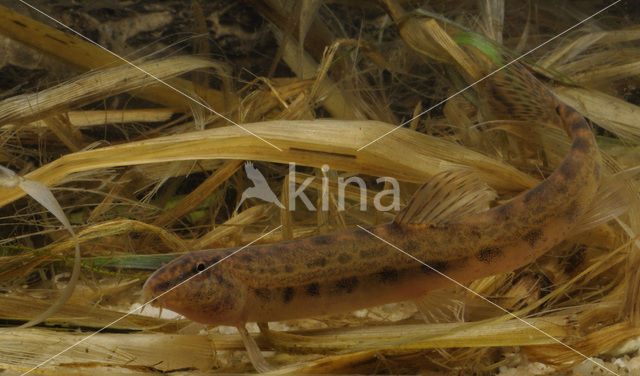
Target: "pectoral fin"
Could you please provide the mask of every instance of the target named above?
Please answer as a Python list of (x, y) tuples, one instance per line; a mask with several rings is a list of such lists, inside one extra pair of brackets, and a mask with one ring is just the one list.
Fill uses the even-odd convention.
[(244, 325), (241, 325), (237, 327), (240, 335), (250, 360), (255, 369), (260, 373), (264, 373), (269, 372), (275, 370), (264, 358), (257, 344), (253, 338), (249, 333)]
[(425, 323), (430, 324), (437, 323), (460, 322), (465, 321), (464, 316), (465, 305), (464, 294), (454, 288), (441, 289), (433, 291), (426, 295), (413, 301), (416, 307), (421, 314)]

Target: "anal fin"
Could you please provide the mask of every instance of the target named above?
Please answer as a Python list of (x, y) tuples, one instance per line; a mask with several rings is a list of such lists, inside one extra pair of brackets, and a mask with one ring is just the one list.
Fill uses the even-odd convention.
[(432, 177), (417, 190), (405, 208), (399, 212), (393, 222), (400, 224), (433, 224), (446, 223), (471, 214), (487, 210), (491, 201), (495, 199), (496, 193), (477, 176), (472, 170), (464, 168), (456, 168), (436, 174)]

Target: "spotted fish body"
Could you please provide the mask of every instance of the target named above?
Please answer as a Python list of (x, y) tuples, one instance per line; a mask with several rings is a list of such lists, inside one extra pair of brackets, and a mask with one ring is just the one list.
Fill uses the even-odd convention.
[[(156, 304), (182, 314), (195, 321), (211, 324), (242, 325), (247, 322), (266, 322), (344, 312), (382, 304), (418, 298), (432, 290), (448, 286), (450, 281), (361, 229), (274, 244), (249, 247), (207, 270), (235, 249), (196, 251), (180, 257), (155, 272), (144, 285), (144, 292), (148, 298), (156, 297), (189, 278), (193, 278), (157, 299)], [(560, 101), (523, 67), (515, 65), (483, 82), (481, 89), (483, 116), (488, 119), (535, 120), (552, 124), (565, 129), (572, 139), (570, 151), (556, 171), (536, 187), (499, 206), (450, 221), (411, 224), (394, 222), (367, 228), (373, 233), (455, 280), (463, 283), (487, 276), (507, 272), (528, 264), (570, 235), (594, 198), (599, 182), (601, 161), (593, 136), (584, 118), (573, 109)]]

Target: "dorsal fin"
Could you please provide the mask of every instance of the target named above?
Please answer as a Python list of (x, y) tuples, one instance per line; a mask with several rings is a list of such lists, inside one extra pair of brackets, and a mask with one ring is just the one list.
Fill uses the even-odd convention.
[(436, 174), (425, 183), (416, 191), (406, 207), (398, 213), (393, 222), (400, 224), (433, 224), (446, 223), (462, 217), (488, 209), (489, 202), (496, 198), (496, 193), (480, 179), (471, 169), (457, 168)]
[(555, 96), (523, 66), (516, 62), (497, 72), (492, 76), (478, 85), (479, 110), (483, 120), (518, 120), (533, 121), (554, 126), (560, 129), (564, 129), (564, 122), (555, 110), (559, 103)]

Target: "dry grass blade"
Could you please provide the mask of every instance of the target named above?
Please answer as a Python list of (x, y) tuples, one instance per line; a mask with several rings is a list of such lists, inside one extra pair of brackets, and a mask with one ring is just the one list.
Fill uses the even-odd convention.
[(145, 86), (159, 84), (151, 75), (161, 80), (165, 80), (174, 76), (191, 71), (216, 66), (208, 60), (187, 56), (139, 63), (137, 68), (129, 65), (109, 69), (87, 74), (75, 80), (50, 89), (45, 90), (32, 94), (27, 94), (10, 98), (0, 103), (0, 124), (15, 122), (28, 122), (49, 116), (55, 113), (63, 112), (69, 108), (89, 103), (96, 100)]
[[(207, 370), (218, 365), (211, 342), (207, 337), (199, 335), (189, 335), (175, 336), (172, 346), (167, 346), (165, 334), (102, 334), (84, 341), (82, 345), (72, 349), (50, 363), (43, 365), (39, 371), (55, 375), (72, 375), (76, 374), (109, 375), (117, 374), (152, 375), (164, 371), (181, 369), (198, 370)], [(85, 338), (86, 334), (78, 333), (59, 332), (39, 329), (32, 329), (21, 332), (19, 337), (14, 334), (0, 333), (0, 340), (4, 344), (0, 350), (0, 368), (26, 372), (48, 358), (50, 349), (55, 348), (61, 350)]]
[(155, 226), (164, 227), (171, 224), (177, 219), (190, 212), (203, 200), (208, 196), (221, 184), (237, 171), (242, 165), (242, 160), (232, 160), (226, 162), (219, 170), (188, 195), (172, 208), (156, 219), (154, 223)]
[(224, 223), (220, 224), (218, 227), (197, 239), (194, 240), (190, 245), (192, 249), (205, 249), (213, 246), (214, 244), (219, 243), (222, 238), (232, 235), (241, 231), (243, 227), (256, 222), (268, 215), (268, 213), (274, 209), (263, 205), (256, 205), (233, 217)]
[[(70, 111), (65, 114), (70, 124), (75, 127), (86, 127), (118, 123), (145, 122), (164, 122), (169, 120), (176, 112), (176, 110), (170, 109), (159, 109), (110, 110), (82, 111)], [(48, 126), (43, 120), (22, 125), (26, 127), (43, 128)], [(1, 129), (13, 130), (19, 125), (11, 124), (4, 124)]]
[[(287, 35), (283, 31), (273, 30), (282, 46), (283, 54), (283, 58), (297, 75), (303, 79), (308, 79), (315, 76), (320, 67), (314, 59), (306, 53), (299, 54), (297, 49), (298, 45), (293, 38)], [(323, 104), (334, 118), (354, 119), (358, 117), (353, 113), (354, 107), (349, 106), (349, 101), (340, 90), (336, 83), (331, 78), (325, 78), (321, 76), (317, 82), (319, 94), (323, 97)], [(324, 61), (323, 70), (332, 62), (328, 59)]]
[[(58, 325), (72, 325), (81, 327), (98, 329), (122, 317), (122, 312), (91, 306), (73, 299), (69, 302), (59, 311), (46, 320), (47, 324)], [(33, 317), (47, 308), (48, 304), (37, 300), (12, 296), (0, 296), (0, 319), (27, 319)], [(154, 328), (158, 330), (167, 325), (175, 327), (175, 323), (171, 321), (133, 314), (128, 316), (111, 327), (115, 330), (132, 331), (140, 330), (144, 328)], [(16, 336), (16, 332), (10, 328), (0, 331), (0, 335), (11, 335)], [(134, 283), (123, 283), (124, 286), (132, 286)], [(21, 329), (18, 333), (24, 333)]]
[[(247, 129), (283, 148), (283, 152), (277, 151), (253, 136), (234, 126), (172, 136), (69, 154), (25, 176), (52, 185), (69, 175), (75, 173), (109, 167), (181, 160), (192, 160), (222, 158), (269, 161), (283, 163), (294, 161), (299, 164), (320, 167), (325, 163), (336, 169), (382, 176), (393, 176), (404, 181), (421, 182), (441, 170), (446, 163), (463, 165), (475, 169), (484, 181), (497, 190), (506, 191), (518, 191), (536, 184), (536, 180), (503, 163), (444, 140), (401, 129), (355, 156), (355, 150), (375, 136), (383, 134), (394, 126), (372, 121), (353, 121), (320, 120), (316, 121), (273, 121), (242, 125)], [(0, 206), (24, 196), (18, 189), (5, 189), (0, 190)], [(401, 149), (403, 153), (402, 159), (397, 154)]]
[(482, 11), (482, 27), (484, 35), (502, 45), (502, 41), (504, 22), (504, 18), (505, 4), (504, 0), (491, 0), (481, 3)]

